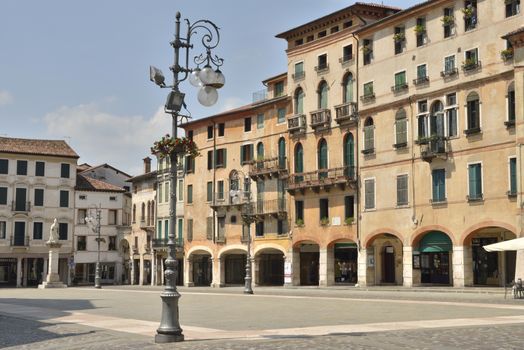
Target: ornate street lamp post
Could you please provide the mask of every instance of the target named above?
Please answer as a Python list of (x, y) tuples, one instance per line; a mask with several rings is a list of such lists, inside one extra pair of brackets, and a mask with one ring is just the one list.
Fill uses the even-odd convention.
[[(187, 79), (194, 86), (199, 88), (198, 101), (205, 106), (210, 106), (217, 102), (218, 96), (216, 89), (221, 88), (225, 82), (225, 78), (218, 68), (223, 64), (223, 60), (210, 52), (219, 44), (219, 28), (209, 20), (199, 20), (191, 24), (186, 18), (187, 32), (185, 37), (180, 36), (180, 13), (176, 12), (175, 39), (170, 43), (174, 50), (174, 64), (169, 68), (173, 73), (173, 84), (167, 87), (165, 83), (165, 78), (161, 70), (152, 66), (150, 68), (150, 80), (162, 88), (171, 88), (165, 106), (165, 112), (172, 116), (172, 140), (173, 149), (168, 154), (170, 161), (170, 222), (167, 246), (168, 256), (165, 262), (165, 270), (164, 274), (165, 288), (161, 294), (162, 304), (162, 312), (161, 321), (155, 337), (155, 343), (166, 343), (183, 341), (184, 337), (179, 321), (179, 314), (178, 303), (180, 296), (176, 289), (177, 271), (175, 232), (176, 213), (177, 167), (178, 155), (185, 152), (184, 143), (177, 139), (177, 126), (179, 121), (188, 120), (189, 116), (181, 115), (180, 111), (182, 107), (186, 108), (184, 101), (185, 94), (179, 90), (179, 83)], [(193, 60), (196, 65), (194, 69), (189, 67), (189, 53), (193, 46), (191, 42), (192, 36), (196, 34), (198, 29), (202, 31), (202, 44), (205, 49), (205, 53), (195, 56)], [(182, 64), (180, 60), (181, 48), (182, 52)], [(203, 64), (203, 69), (199, 67)]]
[(100, 234), (101, 234), (100, 230), (101, 230), (100, 224), (101, 214), (101, 203), (99, 207), (89, 208), (95, 211), (95, 216), (89, 216), (85, 218), (86, 222), (91, 229), (97, 236), (96, 240), (97, 242), (97, 259), (95, 271), (95, 283), (94, 287), (99, 289), (101, 288), (100, 265), (100, 245), (101, 239)]

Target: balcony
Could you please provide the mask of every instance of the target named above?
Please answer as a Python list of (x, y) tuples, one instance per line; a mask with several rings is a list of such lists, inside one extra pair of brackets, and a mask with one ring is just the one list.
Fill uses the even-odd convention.
[(10, 246), (16, 248), (25, 248), (29, 247), (29, 236), (17, 235), (15, 234), (10, 237)]
[(252, 96), (252, 103), (254, 104), (266, 101), (268, 97), (268, 93), (267, 89), (264, 89), (253, 93)]
[(440, 159), (447, 160), (448, 149), (449, 147), (445, 138), (443, 137), (435, 137), (430, 139), (426, 142), (422, 141), (421, 143), (419, 140), (420, 146), (420, 152), (422, 160), (431, 163), (433, 159)]
[(350, 102), (336, 106), (335, 105), (335, 110), (336, 114), (335, 121), (341, 126), (356, 126), (358, 122), (357, 104), (354, 102)]
[(262, 220), (266, 217), (271, 216), (280, 219), (286, 217), (287, 213), (286, 202), (285, 198), (278, 198), (280, 199), (268, 200), (258, 200), (253, 204), (255, 204), (254, 208), (254, 212), (253, 214), (257, 220)]
[(475, 72), (481, 68), (481, 61), (469, 60), (467, 60), (463, 63), (462, 68), (465, 73)]
[(399, 93), (406, 92), (404, 91), (408, 90), (408, 84), (406, 83), (399, 83), (401, 84), (397, 84), (391, 87), (391, 91), (396, 94)]
[(216, 210), (223, 209), (228, 210), (232, 208), (239, 208), (243, 205), (249, 203), (249, 193), (239, 190), (232, 190), (228, 192), (219, 192), (215, 193), (214, 199), (210, 205), (212, 209)]
[(266, 176), (270, 179), (273, 177), (279, 177), (283, 174), (288, 172), (287, 157), (273, 157), (254, 161), (250, 165), (249, 176), (255, 180), (259, 178), (263, 180)]
[(165, 248), (167, 247), (168, 239), (169, 238), (154, 238), (152, 241), (152, 246), (154, 249)]
[(370, 92), (368, 93), (363, 94), (365, 95), (360, 96), (362, 103), (369, 103), (375, 100), (375, 94), (374, 92)]
[(429, 77), (427, 76), (422, 76), (415, 79), (413, 79), (413, 83), (415, 86), (419, 86), (424, 85), (429, 83)]
[(321, 190), (329, 192), (331, 188), (338, 186), (340, 189), (344, 190), (347, 185), (354, 185), (356, 182), (356, 171), (354, 166), (344, 166), (343, 167), (324, 169), (320, 169), (315, 171), (303, 173), (296, 173), (291, 175), (288, 179), (288, 187), (287, 189), (290, 194), (294, 195), (297, 190), (304, 194), (306, 189), (312, 189), (316, 194)]
[(305, 77), (305, 71), (299, 71), (292, 74), (292, 77), (294, 81), (298, 81), (304, 79)]
[(316, 131), (321, 131), (327, 129), (329, 129), (331, 121), (331, 113), (330, 109), (319, 109), (319, 110), (311, 112), (310, 113), (311, 120), (310, 121), (310, 126)]
[(19, 201), (12, 201), (12, 211), (16, 213), (28, 213), (30, 210), (31, 206), (31, 202)]
[(314, 67), (315, 71), (319, 74), (325, 73), (329, 71), (329, 64), (325, 63), (323, 64), (319, 64), (319, 65)]
[(306, 124), (306, 116), (303, 114), (296, 114), (288, 118), (288, 131), (292, 136), (295, 135), (301, 134), (306, 132), (307, 125)]
[(152, 230), (154, 229), (154, 225), (153, 220), (143, 219), (140, 222), (140, 228), (144, 230)]
[(452, 68), (447, 68), (443, 71), (440, 72), (441, 77), (445, 78), (443, 79), (454, 77), (458, 74), (458, 69), (454, 67), (450, 67)]
[(343, 66), (351, 64), (354, 62), (353, 55), (344, 55), (344, 56), (339, 58), (339, 61)]

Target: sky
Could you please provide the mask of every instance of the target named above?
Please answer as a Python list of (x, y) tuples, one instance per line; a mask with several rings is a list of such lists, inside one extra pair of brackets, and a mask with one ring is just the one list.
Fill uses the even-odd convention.
[[(149, 81), (149, 66), (153, 65), (164, 71), (167, 83), (171, 82), (169, 67), (173, 61), (173, 50), (169, 43), (174, 37), (175, 13), (179, 12), (192, 23), (200, 19), (208, 19), (220, 27), (220, 44), (213, 52), (225, 60), (222, 70), (226, 78), (226, 85), (220, 90), (218, 103), (211, 107), (200, 106), (196, 98), (198, 90), (185, 81), (179, 87), (186, 95), (185, 101), (193, 119), (201, 118), (250, 103), (253, 93), (264, 88), (261, 82), (265, 79), (287, 71), (286, 42), (275, 35), (350, 5), (353, 1), (331, 0), (266, 0), (262, 1), (236, 0), (153, 0), (95, 0), (85, 1), (63, 0), (1, 0), (0, 5), (0, 136), (28, 138), (65, 140), (80, 155), (79, 164), (84, 162), (94, 165), (108, 163), (134, 176), (142, 173), (142, 159), (149, 155), (149, 149), (153, 142), (171, 130), (171, 118), (162, 111), (169, 90), (159, 88)], [(412, 0), (390, 0), (384, 4), (404, 8), (417, 3)], [(203, 52), (199, 37), (195, 35), (191, 57)]]

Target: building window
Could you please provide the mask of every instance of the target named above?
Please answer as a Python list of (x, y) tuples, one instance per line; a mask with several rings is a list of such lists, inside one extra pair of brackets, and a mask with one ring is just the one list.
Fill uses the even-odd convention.
[(219, 123), (218, 126), (218, 137), (223, 137), (225, 134), (225, 123)]
[(7, 205), (7, 194), (8, 190), (7, 187), (0, 187), (0, 205)]
[(61, 166), (61, 178), (70, 178), (70, 164), (62, 163)]
[(65, 190), (60, 190), (60, 201), (59, 205), (61, 208), (65, 208), (69, 207), (69, 191)]
[(195, 165), (195, 158), (194, 158), (190, 156), (186, 156), (185, 159), (185, 163), (186, 173), (194, 173)]
[(468, 70), (472, 70), (478, 68), (480, 65), (478, 54), (478, 50), (477, 48), (465, 51), (465, 60), (463, 65), (463, 69), (467, 71)]
[(286, 108), (279, 108), (277, 111), (277, 124), (284, 123), (286, 119)]
[(44, 189), (35, 189), (34, 192), (34, 206), (38, 206), (39, 207), (44, 206)]
[(354, 196), (345, 196), (344, 199), (344, 213), (346, 224), (348, 220), (349, 219), (354, 219)]
[(326, 30), (324, 30), (322, 31), (317, 34), (317, 38), (321, 38), (326, 36), (327, 34)]
[(343, 103), (348, 103), (353, 102), (353, 74), (349, 73), (345, 75), (343, 82)]
[(344, 22), (343, 27), (344, 29), (347, 28), (351, 27), (353, 24), (351, 20), (350, 21)]
[(404, 27), (395, 27), (394, 30), (394, 37), (393, 35), (394, 43), (394, 50), (395, 54), (399, 54), (403, 52), (404, 50), (405, 35), (405, 31)]
[(132, 213), (132, 222), (135, 223), (136, 221), (136, 204), (133, 204)]
[(59, 240), (67, 240), (68, 238), (68, 224), (66, 223), (59, 223)]
[(304, 93), (302, 89), (300, 88), (298, 88), (295, 93), (294, 102), (295, 110), (295, 114), (303, 114), (303, 107)]
[(515, 98), (515, 86), (513, 81), (509, 86), (508, 88), (507, 101), (507, 109), (508, 113), (507, 118), (507, 125), (510, 126), (515, 124), (516, 109)]
[(45, 162), (37, 161), (35, 163), (35, 176), (41, 177), (45, 176)]
[(117, 225), (117, 210), (109, 210), (108, 213), (108, 225)]
[(397, 206), (403, 206), (408, 205), (408, 175), (404, 174), (406, 175), (398, 175), (397, 178)]
[(443, 105), (440, 100), (435, 100), (431, 106), (430, 113), (430, 135), (433, 137), (437, 136), (439, 140), (442, 140), (445, 135), (445, 128), (444, 124), (445, 124), (444, 118)]
[(372, 118), (368, 117), (365, 122), (364, 125), (364, 148), (362, 152), (365, 154), (374, 152), (374, 123)]
[(241, 145), (240, 150), (240, 155), (241, 165), (248, 163), (253, 160), (254, 153), (254, 149), (253, 144), (250, 144), (246, 145)]
[(415, 83), (417, 84), (421, 84), (426, 82), (430, 80), (429, 79), (427, 73), (427, 66), (426, 64), (422, 64), (417, 66), (417, 77)]
[(295, 46), (299, 46), (303, 44), (303, 38), (302, 38), (295, 40)]
[(183, 219), (179, 218), (178, 221), (177, 233), (178, 241), (179, 246), (182, 246), (183, 242)]
[(9, 162), (8, 159), (0, 159), (0, 174), (8, 174), (8, 166)]
[(188, 185), (187, 188), (187, 202), (188, 204), (192, 204), (193, 202), (193, 185)]
[(164, 184), (160, 183), (158, 185), (158, 203), (162, 203), (163, 199), (163, 185)]
[(370, 64), (371, 63), (373, 48), (372, 40), (370, 39), (364, 39), (363, 42), (362, 50), (363, 54), (363, 64), (366, 65)]
[(280, 82), (275, 83), (274, 88), (274, 97), (278, 97), (283, 96), (284, 92), (284, 82), (280, 81)]
[(257, 129), (262, 129), (264, 126), (264, 114), (258, 114), (257, 117)]
[(0, 239), (5, 239), (6, 237), (6, 221), (0, 221)]
[(364, 182), (365, 201), (364, 205), (364, 209), (368, 209), (367, 210), (376, 208), (375, 207), (375, 180), (373, 179), (366, 179)]
[(207, 182), (207, 195), (206, 200), (207, 202), (211, 202), (213, 199), (213, 183), (211, 182)]
[(426, 41), (426, 19), (422, 17), (416, 19), (415, 34), (416, 32), (416, 46), (419, 47), (424, 45)]
[(300, 200), (295, 200), (295, 221), (297, 225), (303, 225), (304, 223), (304, 201)]
[(257, 237), (260, 237), (264, 236), (264, 222), (262, 221), (258, 221), (260, 222), (256, 222), (255, 227), (255, 232)]
[(162, 238), (162, 220), (158, 220), (157, 223), (157, 236), (158, 238)]
[(337, 26), (335, 26), (330, 29), (330, 34), (331, 34), (335, 33), (339, 31), (339, 27)]
[(364, 96), (363, 94), (364, 99), (369, 99), (374, 98), (374, 91), (373, 82), (368, 82), (363, 85)]
[(77, 251), (85, 251), (86, 249), (86, 236), (77, 236)]
[(41, 222), (34, 222), (33, 225), (33, 239), (36, 240), (42, 240), (43, 238), (43, 223)]
[(458, 136), (457, 112), (457, 104), (456, 93), (451, 93), (446, 96), (446, 105), (445, 109), (446, 117), (446, 122), (447, 126), (446, 129), (448, 137), (454, 137)]
[(111, 201), (116, 201), (117, 200), (116, 196), (110, 196), (109, 199)]
[(296, 63), (294, 67), (294, 72), (293, 76), (294, 80), (296, 80), (303, 79), (305, 75), (304, 68), (304, 62), (298, 62), (300, 63)]
[(85, 220), (87, 216), (87, 210), (85, 209), (78, 209), (77, 214), (77, 223), (82, 225), (86, 224), (86, 222)]
[(277, 220), (277, 234), (280, 235), (286, 234), (287, 231), (286, 226), (287, 221), (278, 219), (280, 220)]
[(226, 149), (219, 149), (215, 151), (215, 167), (218, 168), (222, 168), (226, 167)]
[(319, 71), (325, 70), (329, 68), (328, 67), (327, 54), (322, 54), (317, 57), (317, 65), (316, 70)]
[(110, 251), (116, 251), (116, 236), (109, 236), (108, 249)]
[(506, 18), (509, 17), (514, 16), (520, 13), (520, 0), (506, 0), (505, 3), (505, 12)]
[(483, 198), (482, 183), (482, 168), (481, 163), (477, 163), (468, 165), (469, 189), (469, 194), (468, 199), (469, 201), (480, 200)]
[(87, 196), (85, 195), (79, 195), (79, 200), (86, 200), (87, 198)]
[(193, 130), (189, 130), (187, 133), (187, 135), (188, 139), (193, 140), (194, 132)]
[(445, 169), (433, 169), (432, 172), (432, 203), (446, 202), (445, 180)]
[(306, 42), (310, 42), (314, 40), (314, 35), (308, 35), (306, 38)]
[(17, 175), (27, 175), (27, 168), (28, 162), (25, 160), (17, 160)]
[(406, 73), (407, 72), (403, 71), (401, 72), (395, 73), (394, 78), (394, 86), (392, 87), (392, 91), (395, 92), (399, 92), (405, 90), (408, 86), (406, 78)]
[(477, 1), (475, 0), (466, 0), (464, 3), (463, 13), (464, 15), (464, 21), (465, 31), (468, 31), (476, 28), (477, 22)]
[(164, 187), (165, 188), (164, 195), (164, 202), (168, 203), (170, 198), (170, 182), (165, 182)]
[(187, 239), (188, 241), (192, 241), (193, 239), (193, 219), (187, 219), (187, 226), (186, 224), (187, 230)]
[(454, 9), (452, 8), (444, 8), (442, 22), (443, 20), (444, 38), (447, 38), (453, 35), (454, 15)]
[(213, 217), (207, 217), (206, 220), (206, 239), (211, 240), (213, 239), (214, 232), (213, 230), (213, 226), (214, 222)]
[(395, 116), (395, 142), (396, 140), (395, 146), (396, 148), (405, 147), (407, 144), (407, 120), (406, 113), (404, 109), (399, 109), (401, 110), (398, 110)]
[(477, 93), (471, 92), (467, 97), (467, 105), (466, 109), (467, 109), (466, 113), (467, 119), (467, 128), (465, 131), (466, 134), (468, 134), (480, 132), (480, 108), (479, 97)]
[(224, 200), (224, 182), (223, 180), (219, 180), (217, 183), (217, 199), (220, 200)]
[(164, 220), (164, 237), (167, 238), (168, 238), (169, 234), (169, 220)]
[(455, 56), (456, 55), (451, 55), (444, 58), (444, 70), (442, 73), (443, 76), (448, 76), (453, 75), (456, 73)]
[(323, 81), (319, 84), (318, 93), (317, 91), (318, 97), (318, 108), (321, 109), (327, 109), (328, 107), (328, 87), (327, 82)]
[(213, 125), (209, 125), (207, 128), (207, 138), (208, 140), (213, 138), (214, 130)]
[(184, 198), (184, 194), (183, 181), (184, 180), (180, 179), (178, 181), (178, 198), (177, 198), (179, 202), (182, 202)]
[(417, 117), (418, 129), (418, 140), (420, 141), (424, 139), (425, 138), (429, 137), (429, 129), (428, 125), (429, 117), (427, 102), (427, 100), (423, 100), (418, 102), (418, 113)]
[(348, 62), (349, 61), (353, 59), (353, 53), (352, 44), (349, 45), (345, 46), (344, 45), (343, 50), (342, 63)]
[(516, 164), (517, 158), (513, 157), (509, 159), (509, 190), (508, 195), (512, 196), (516, 196), (517, 194), (517, 169)]
[(244, 119), (244, 132), (250, 132), (251, 130), (251, 117), (249, 117)]

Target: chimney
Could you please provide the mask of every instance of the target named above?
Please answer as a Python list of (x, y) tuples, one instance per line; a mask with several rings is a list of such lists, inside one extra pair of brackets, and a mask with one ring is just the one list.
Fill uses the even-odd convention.
[(147, 157), (143, 159), (144, 171), (144, 173), (148, 173), (151, 172), (151, 158), (149, 157)]

